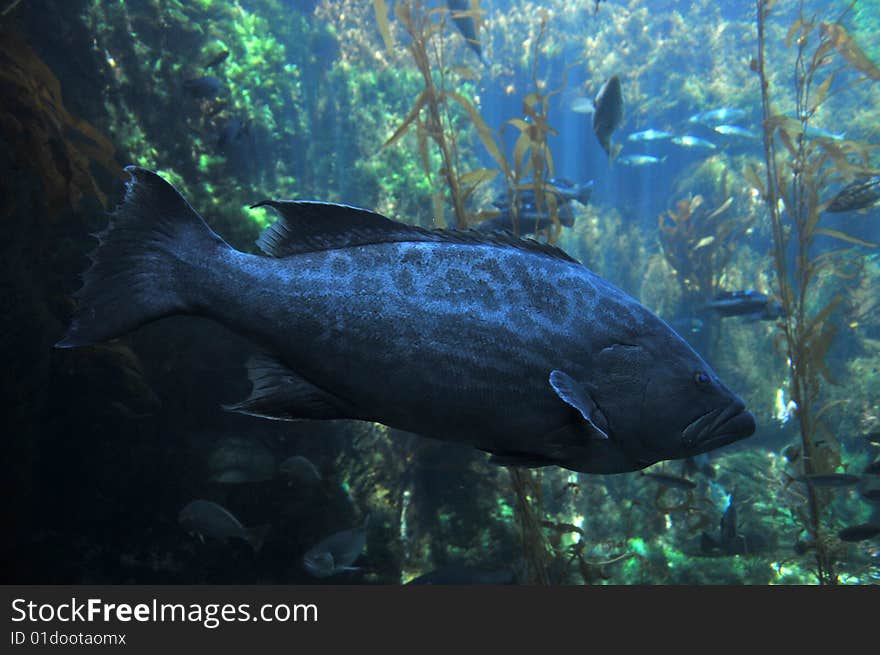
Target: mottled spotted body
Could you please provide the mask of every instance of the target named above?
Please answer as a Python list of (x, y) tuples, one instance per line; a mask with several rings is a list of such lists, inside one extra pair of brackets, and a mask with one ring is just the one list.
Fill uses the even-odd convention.
[[(274, 418), (346, 418), (370, 420), (439, 439), (469, 443), (494, 454), (498, 462), (530, 466), (554, 464), (582, 471), (615, 472), (639, 469), (661, 459), (690, 456), (746, 436), (754, 430), (754, 419), (704, 362), (677, 334), (645, 307), (556, 249), (507, 237), (419, 230), (362, 210), (323, 203), (268, 202), (283, 218), (259, 240), (268, 257), (237, 252), (212, 233), (172, 187), (150, 172), (132, 168), (133, 183), (80, 294), (82, 309), (62, 347), (106, 339), (164, 314), (179, 312), (209, 316), (250, 339), (266, 353), (251, 362), (252, 396), (231, 409)], [(106, 277), (130, 269), (136, 289), (123, 305), (107, 290)], [(144, 230), (154, 241), (144, 253), (130, 246)], [(143, 264), (159, 257), (165, 257), (162, 273), (148, 275)], [(113, 314), (110, 323), (94, 319)]]

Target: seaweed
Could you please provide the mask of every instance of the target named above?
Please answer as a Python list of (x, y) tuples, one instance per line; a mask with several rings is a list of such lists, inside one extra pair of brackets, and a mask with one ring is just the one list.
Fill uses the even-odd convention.
[(542, 500), (543, 496), (538, 477), (542, 474), (509, 466), (510, 478), (516, 501), (516, 518), (520, 535), (526, 569), (526, 581), (530, 584), (550, 585), (549, 561), (550, 557), (549, 546), (541, 529), (545, 523), (538, 518), (543, 512)]
[[(432, 181), (434, 220), (439, 225), (445, 225), (442, 197), (449, 195), (457, 229), (464, 229), (478, 221), (492, 216), (495, 212), (468, 212), (465, 205), (479, 187), (492, 181), (501, 172), (511, 199), (513, 230), (518, 234), (518, 192), (527, 189), (534, 191), (537, 212), (547, 212), (554, 226), (546, 236), (551, 243), (558, 238), (561, 226), (558, 214), (558, 199), (546, 181), (555, 171), (547, 137), (558, 133), (548, 122), (550, 98), (564, 90), (564, 79), (560, 88), (544, 93), (545, 82), (538, 79), (537, 66), (539, 52), (547, 32), (548, 14), (542, 10), (540, 25), (531, 54), (531, 76), (534, 89), (523, 97), (523, 118), (510, 118), (498, 133), (491, 129), (466, 93), (453, 88), (454, 82), (479, 79), (477, 72), (467, 67), (450, 67), (445, 62), (444, 39), (448, 10), (444, 8), (428, 9), (421, 0), (411, 0), (395, 4), (395, 15), (410, 37), (407, 47), (423, 81), (423, 87), (405, 118), (382, 147), (394, 145), (413, 127), (416, 131), (420, 159), (426, 176)], [(466, 118), (497, 168), (480, 168), (465, 172), (461, 161), (459, 125), (461, 116)], [(394, 48), (394, 40), (388, 20), (388, 8), (383, 0), (374, 0), (375, 17), (386, 48)], [(434, 143), (440, 155), (440, 175), (446, 187), (446, 195), (441, 185), (433, 181), (434, 174), (428, 141)], [(506, 127), (513, 127), (519, 131), (511, 157), (506, 156), (502, 144)], [(481, 14), (478, 1), (474, 0), (469, 11), (456, 12), (456, 16), (472, 16), (479, 21)], [(530, 174), (532, 180), (523, 182)]]
[(707, 208), (703, 195), (690, 195), (677, 201), (675, 207), (658, 217), (659, 237), (664, 257), (675, 272), (685, 297), (708, 298), (718, 290), (721, 277), (736, 249), (737, 239), (747, 231), (754, 221), (754, 217), (732, 215), (733, 196), (727, 194), (726, 173), (721, 180), (721, 196), (727, 198), (719, 205), (711, 209)]
[[(748, 175), (766, 203), (771, 221), (776, 282), (784, 312), (778, 342), (786, 356), (791, 399), (796, 403), (802, 453), (800, 460), (804, 474), (834, 472), (841, 463), (840, 448), (822, 419), (838, 402), (822, 402), (825, 383), (836, 383), (826, 359), (839, 329), (831, 319), (846, 298), (842, 291), (824, 299), (819, 292), (822, 278), (835, 273), (843, 260), (861, 256), (856, 246), (871, 245), (851, 235), (825, 227), (822, 219), (826, 203), (819, 198), (829, 182), (868, 171), (870, 144), (808, 137), (808, 127), (817, 110), (830, 97), (840, 91), (832, 86), (843, 65), (828, 72), (824, 65), (836, 51), (852, 69), (874, 79), (875, 68), (839, 22), (821, 22), (804, 14), (803, 2), (799, 3), (799, 16), (789, 30), (784, 43), (796, 48), (794, 78), (795, 118), (774, 111), (767, 69), (766, 24), (775, 3), (771, 0), (756, 0), (758, 51), (750, 66), (760, 79), (762, 105), (765, 182), (753, 171)], [(828, 526), (830, 495), (808, 486), (805, 492), (807, 510), (798, 512), (815, 557), (815, 576), (820, 584), (837, 584), (837, 546)], [(823, 235), (852, 246), (817, 253), (816, 239)], [(817, 42), (810, 54), (810, 43)]]
[[(433, 173), (428, 152), (428, 140), (433, 141), (441, 156), (440, 174), (446, 183), (457, 227), (464, 230), (470, 222), (464, 204), (479, 185), (493, 178), (495, 173), (486, 169), (463, 173), (460, 161), (458, 135), (456, 129), (456, 118), (449, 101), (456, 103), (467, 113), (482, 138), (491, 133), (473, 103), (462, 93), (453, 90), (449, 75), (475, 77), (472, 71), (460, 69), (457, 75), (446, 65), (443, 38), (448, 10), (444, 8), (429, 9), (421, 0), (408, 0), (395, 4), (395, 17), (411, 37), (407, 47), (422, 78), (424, 86), (404, 120), (384, 144), (385, 148), (397, 142), (411, 127), (415, 126), (419, 143), (419, 151), (426, 176), (432, 180)], [(383, 0), (375, 0), (374, 5), (380, 30), (387, 46), (393, 43), (387, 21), (387, 8)], [(432, 184), (435, 188), (434, 203), (434, 219), (441, 226), (445, 224), (439, 186)], [(436, 16), (441, 16), (439, 21), (432, 20)]]
[[(512, 156), (512, 166), (496, 146), (493, 150), (495, 158), (505, 177), (510, 202), (513, 232), (519, 234), (519, 191), (532, 190), (535, 200), (535, 208), (538, 214), (546, 213), (552, 221), (552, 227), (548, 229), (547, 240), (552, 243), (558, 239), (561, 229), (558, 207), (560, 200), (546, 181), (554, 175), (554, 163), (548, 141), (549, 135), (558, 136), (558, 132), (548, 123), (549, 104), (552, 97), (563, 92), (566, 86), (565, 73), (560, 87), (544, 93), (545, 84), (538, 76), (538, 62), (541, 45), (547, 35), (549, 15), (545, 9), (540, 11), (541, 20), (533, 44), (530, 66), (531, 79), (533, 88), (523, 99), (523, 118), (510, 118), (502, 128), (501, 135), (502, 139), (506, 127), (511, 126), (520, 131), (515, 141)], [(531, 174), (531, 182), (522, 182)]]
[[(114, 147), (106, 137), (90, 124), (68, 112), (63, 103), (60, 84), (56, 76), (21, 37), (5, 29), (0, 34), (0, 136), (20, 165), (34, 169), (42, 183), (43, 197), (49, 216), (55, 216), (66, 208), (77, 208), (84, 196), (94, 197), (106, 208), (107, 198), (94, 178), (90, 166), (94, 161), (106, 170), (122, 179), (122, 168), (114, 161)], [(15, 211), (15, 193), (3, 192), (2, 214), (9, 215)]]

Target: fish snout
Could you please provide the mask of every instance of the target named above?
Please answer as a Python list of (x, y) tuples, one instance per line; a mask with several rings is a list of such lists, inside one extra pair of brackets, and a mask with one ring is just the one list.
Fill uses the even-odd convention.
[(756, 429), (756, 422), (754, 416), (747, 410), (743, 401), (736, 396), (733, 401), (723, 408), (710, 411), (689, 424), (682, 433), (682, 438), (685, 449), (694, 451), (695, 454), (706, 452), (737, 441), (752, 435)]

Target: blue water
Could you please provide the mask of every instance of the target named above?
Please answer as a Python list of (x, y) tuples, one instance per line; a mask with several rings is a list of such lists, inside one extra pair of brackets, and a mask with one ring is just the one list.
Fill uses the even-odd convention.
[[(5, 524), (15, 526), (3, 560), (11, 563), (2, 581), (38, 583), (400, 584), (436, 569), (453, 582), (509, 581), (563, 584), (739, 584), (814, 583), (817, 553), (839, 583), (870, 584), (879, 580), (877, 536), (842, 541), (842, 528), (880, 523), (876, 499), (880, 478), (864, 471), (880, 454), (880, 321), (877, 205), (822, 216), (807, 259), (833, 254), (834, 265), (807, 280), (804, 309), (807, 319), (834, 303), (802, 357), (818, 353), (809, 408), (823, 423), (803, 439), (793, 398), (782, 323), (745, 317), (722, 318), (705, 306), (717, 292), (752, 289), (779, 298), (779, 260), (798, 292), (798, 208), (785, 200), (778, 211), (790, 240), (776, 247), (767, 203), (746, 169), (766, 183), (766, 163), (754, 3), (697, 1), (480, 0), (479, 58), (440, 2), (388, 0), (391, 49), (383, 41), (372, 3), (352, 0), (163, 3), (35, 2), (16, 5), (5, 19), (2, 46), (14, 92), (3, 99), (3, 205), (9, 306), (4, 324), (5, 394), (12, 411), (7, 479), (15, 499)], [(285, 423), (233, 415), (220, 409), (249, 393), (244, 365), (254, 345), (204, 319), (177, 316), (151, 323), (107, 345), (62, 352), (51, 348), (68, 326), (86, 257), (124, 187), (121, 166), (134, 163), (156, 171), (174, 185), (228, 243), (247, 252), (272, 216), (248, 206), (267, 198), (312, 199), (366, 207), (415, 226), (456, 225), (456, 215), (438, 141), (431, 139), (427, 106), (402, 138), (384, 147), (425, 89), (400, 10), (408, 8), (438, 28), (426, 47), (432, 83), (448, 96), (439, 106), (443, 135), (460, 183), (471, 170), (500, 168), (453, 92), (472, 104), (510, 167), (528, 93), (546, 96), (549, 164), (540, 174), (594, 185), (589, 203), (571, 205), (575, 224), (531, 236), (554, 244), (661, 316), (741, 395), (759, 424), (755, 435), (694, 462), (668, 461), (647, 470), (676, 478), (584, 474), (553, 467), (515, 472), (488, 463), (485, 453), (372, 424), (344, 421)], [(877, 167), (878, 88), (878, 20), (873, 2), (803, 2), (803, 15), (842, 25), (864, 54), (859, 68), (852, 50), (828, 48), (810, 89), (812, 99), (832, 71), (835, 77), (808, 124), (829, 131), (812, 161), (824, 153), (814, 196), (820, 204)], [(800, 3), (779, 2), (766, 19), (766, 71), (773, 111), (795, 116), (797, 47), (783, 43)], [(303, 566), (302, 555), (333, 533), (361, 528), (367, 543), (348, 569), (319, 578)], [(612, 158), (601, 148), (589, 114), (576, 111), (614, 74), (622, 81), (623, 117), (611, 135)], [(217, 502), (245, 526), (231, 537), (179, 523), (179, 510), (195, 498)], [(477, 225), (508, 187), (500, 171), (466, 195), (462, 228)], [(809, 487), (795, 479), (809, 472), (860, 475), (857, 485), (817, 488), (818, 524), (809, 516)], [(633, 140), (627, 136), (650, 128), (712, 144)], [(793, 188), (792, 155), (776, 135), (781, 185)], [(27, 91), (57, 78), (65, 110)], [(294, 455), (307, 458), (317, 474), (290, 477), (280, 465)], [(722, 546), (721, 518), (734, 506), (737, 546)], [(698, 114), (725, 107), (737, 113), (727, 120), (695, 119)], [(822, 38), (818, 25), (806, 37), (807, 64)], [(675, 219), (687, 225), (678, 236), (663, 236)], [(193, 94), (192, 81), (207, 76), (214, 82)], [(635, 155), (657, 158), (653, 164), (626, 164)], [(805, 469), (804, 446), (816, 450)]]

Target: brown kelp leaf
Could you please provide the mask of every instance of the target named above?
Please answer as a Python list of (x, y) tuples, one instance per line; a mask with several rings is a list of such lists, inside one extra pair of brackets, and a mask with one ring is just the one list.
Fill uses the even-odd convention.
[(843, 404), (851, 402), (851, 399), (847, 398), (842, 398), (827, 402), (825, 405), (824, 405), (816, 412), (814, 416), (814, 420), (818, 420), (828, 411), (839, 404)]
[(518, 118), (509, 119), (506, 123), (514, 126), (522, 132), (526, 131), (530, 128), (530, 124), (524, 120)]
[(819, 85), (816, 89), (813, 101), (813, 111), (823, 103), (827, 96), (831, 84), (835, 76), (835, 72), (831, 72)]
[(391, 33), (390, 24), (388, 18), (388, 9), (385, 0), (373, 0), (373, 5), (377, 24), (387, 51), (391, 52), (394, 47), (394, 41)]
[(420, 119), (416, 121), (416, 130), (418, 146), (418, 149), (423, 169), (429, 178), (431, 169), (430, 156), (428, 145), (428, 130), (423, 121)]
[(473, 69), (469, 67), (463, 66), (454, 66), (450, 69), (454, 72), (460, 77), (464, 79), (472, 81), (476, 81), (480, 80), (480, 75)]
[(520, 134), (515, 144), (513, 153), (514, 167), (517, 179), (523, 177), (526, 171), (523, 167), (525, 156), (532, 144), (528, 131), (523, 131)]
[(430, 92), (426, 89), (421, 92), (417, 99), (415, 104), (406, 117), (403, 122), (389, 139), (383, 144), (383, 148), (387, 147), (393, 144), (403, 136), (413, 122), (417, 119), (422, 108), (426, 103), (430, 96)]
[(820, 26), (820, 34), (823, 39), (827, 39), (837, 51), (852, 67), (874, 80), (880, 80), (880, 68), (872, 62), (856, 43), (852, 37), (843, 26), (838, 23), (822, 22)]
[(432, 203), (434, 223), (436, 227), (441, 229), (446, 227), (445, 212), (445, 207), (442, 190), (436, 189), (432, 194)]
[(798, 158), (798, 150), (792, 137), (786, 128), (781, 126), (776, 130), (780, 140), (793, 158)]
[(837, 327), (833, 325), (827, 325), (820, 334), (808, 341), (807, 355), (811, 363), (820, 373), (825, 380), (831, 384), (838, 385), (838, 382), (829, 369), (826, 361), (826, 357), (836, 335)]
[(838, 294), (833, 297), (825, 306), (825, 307), (809, 320), (807, 327), (804, 333), (806, 339), (811, 338), (815, 332), (822, 329), (825, 322), (831, 314), (842, 301), (843, 297)]
[(754, 164), (750, 163), (746, 165), (746, 166), (743, 172), (745, 178), (748, 183), (759, 191), (762, 197), (766, 197), (766, 189), (764, 183), (760, 177)]
[(554, 161), (551, 150), (545, 145), (544, 148), (544, 158), (546, 167), (549, 175), (554, 177), (555, 173), (555, 168)]
[(813, 26), (799, 18), (791, 25), (787, 33), (784, 41), (785, 47), (790, 47), (795, 36), (798, 35), (798, 39), (804, 33), (812, 29)]
[(505, 173), (505, 177), (509, 177), (509, 167), (506, 160), (502, 154), (497, 142), (491, 130), (485, 122), (477, 109), (469, 100), (459, 93), (447, 90), (443, 92), (444, 96), (455, 101), (465, 110), (474, 126), (481, 141), (489, 154), (496, 162), (501, 170)]
[(847, 242), (872, 248), (880, 246), (879, 244), (858, 238), (836, 229), (826, 228), (820, 228), (815, 230), (815, 234), (819, 235), (823, 235), (842, 240)]
[(460, 186), (465, 189), (464, 196), (465, 200), (470, 197), (477, 188), (482, 184), (490, 181), (495, 178), (498, 173), (498, 169), (479, 169), (477, 170), (468, 172), (460, 177), (459, 182)]

